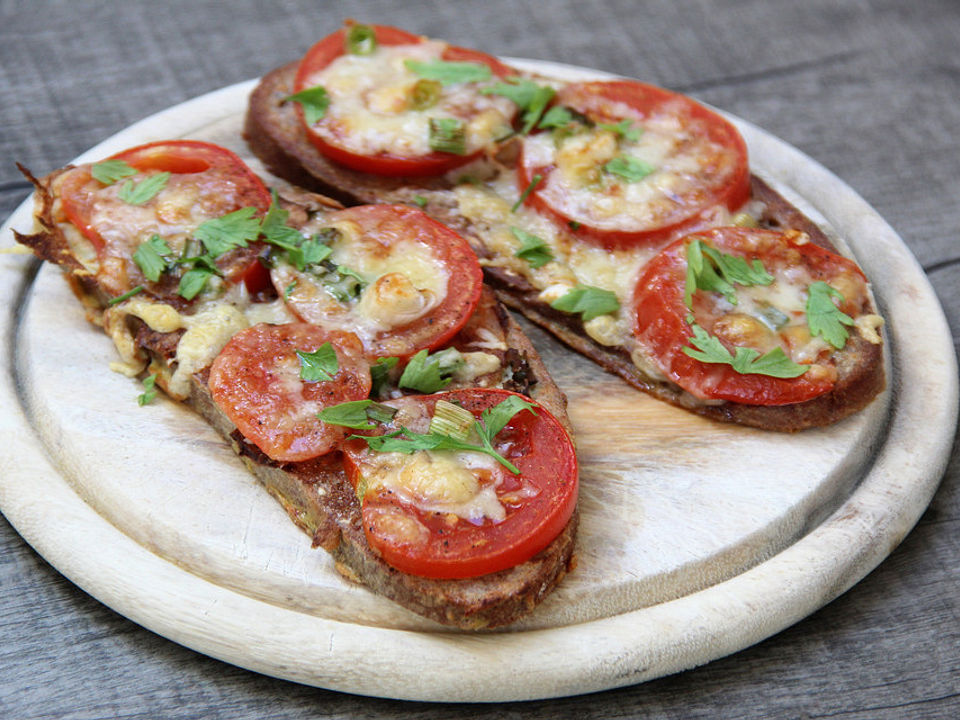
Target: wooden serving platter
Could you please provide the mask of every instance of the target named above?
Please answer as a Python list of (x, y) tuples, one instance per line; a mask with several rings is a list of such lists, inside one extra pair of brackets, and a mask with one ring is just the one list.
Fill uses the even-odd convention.
[[(527, 329), (568, 398), (582, 469), (579, 566), (531, 617), (507, 629), (474, 636), (444, 629), (343, 580), (246, 471), (216, 434), (189, 411), (163, 398), (144, 409), (136, 405), (139, 383), (107, 370), (115, 355), (111, 342), (87, 321), (54, 267), (41, 268), (27, 256), (0, 255), (4, 306), (0, 430), (8, 440), (0, 454), (0, 508), (26, 540), (71, 580), (125, 616), (193, 649), (260, 672), (347, 692), (402, 698), (457, 701), (513, 700), (581, 693), (637, 682), (709, 661), (752, 644), (805, 616), (854, 584), (887, 555), (911, 528), (932, 496), (946, 463), (957, 416), (957, 370), (950, 335), (933, 291), (901, 240), (856, 193), (809, 158), (747, 123), (734, 119), (747, 140), (754, 168), (850, 247), (871, 279), (886, 328), (889, 389), (863, 413), (829, 428), (786, 435), (716, 424), (647, 398), (528, 325)], [(173, 137), (196, 138), (224, 144), (250, 159), (238, 133), (251, 82), (229, 87), (153, 116), (109, 139), (77, 160), (97, 159), (142, 142)], [(510, 61), (539, 72), (577, 79), (588, 72), (554, 64)], [(28, 202), (12, 216), (9, 226), (30, 229)], [(12, 245), (9, 227), (4, 227), (0, 246)]]

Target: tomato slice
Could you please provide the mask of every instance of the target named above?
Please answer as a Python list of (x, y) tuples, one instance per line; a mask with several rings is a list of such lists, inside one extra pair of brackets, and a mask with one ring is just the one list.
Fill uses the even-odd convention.
[[(409, 73), (399, 74), (399, 58), (379, 64), (364, 57), (367, 67), (350, 70), (352, 74), (342, 82), (330, 84), (328, 75), (322, 75), (334, 62), (349, 55), (346, 48), (347, 28), (342, 28), (313, 45), (301, 61), (294, 82), (295, 93), (322, 84), (328, 91), (332, 100), (324, 117), (314, 125), (307, 124), (301, 106), (296, 106), (311, 143), (328, 158), (351, 169), (379, 175), (416, 177), (438, 175), (470, 162), (481, 154), (484, 143), (468, 140), (468, 151), (462, 154), (432, 150), (424, 144), (430, 115), (459, 118), (469, 128), (493, 109), (505, 115), (503, 126), (508, 127), (516, 111), (510, 102), (494, 96), (484, 96), (458, 82), (452, 90), (444, 90), (440, 101), (428, 108), (408, 110), (406, 97), (415, 79)], [(438, 50), (438, 59), (450, 62), (466, 62), (487, 65), (498, 78), (517, 73), (488, 54), (456, 46), (446, 46)], [(378, 47), (420, 46), (421, 52), (413, 52), (418, 58), (426, 45), (435, 44), (423, 37), (390, 26), (372, 25)], [(364, 140), (358, 130), (361, 115), (366, 124), (376, 124), (376, 142)], [(491, 129), (475, 128), (477, 134), (492, 140)], [(386, 136), (391, 139), (384, 146), (382, 138)], [(411, 135), (411, 124), (418, 126)], [(433, 112), (442, 107), (446, 112)]]
[(538, 174), (542, 179), (527, 196), (526, 203), (570, 226), (574, 235), (612, 249), (663, 242), (702, 226), (717, 225), (718, 207), (733, 211), (749, 199), (750, 191), (746, 145), (734, 126), (723, 118), (685, 96), (638, 82), (624, 80), (574, 83), (558, 91), (556, 102), (587, 117), (588, 123), (573, 122), (560, 137), (546, 131), (525, 137), (518, 160), (518, 184), (522, 193)]
[[(296, 316), (310, 323), (357, 332), (369, 357), (409, 356), (424, 348), (433, 349), (443, 344), (458, 332), (476, 308), (482, 288), (482, 271), (475, 255), (464, 238), (417, 209), (398, 205), (357, 206), (330, 214), (326, 223), (339, 231), (330, 243), (332, 264), (302, 272), (290, 265), (283, 264), (270, 271), (274, 286)], [(337, 288), (340, 278), (361, 277), (365, 286), (353, 285), (354, 296), (346, 296)]]
[[(91, 173), (92, 164), (78, 166), (58, 178), (56, 187), (65, 217), (95, 246), (100, 264), (98, 283), (109, 292), (117, 296), (141, 284), (155, 296), (176, 298), (177, 279), (165, 276), (156, 284), (146, 279), (132, 258), (137, 247), (156, 233), (178, 252), (192, 231), (203, 222), (245, 207), (254, 207), (261, 214), (270, 206), (270, 194), (258, 177), (233, 152), (210, 143), (187, 140), (173, 140), (146, 144), (118, 153), (107, 159), (124, 161), (138, 172), (111, 185), (105, 185), (94, 179)], [(169, 180), (157, 194), (140, 206), (125, 202), (117, 196), (128, 179), (136, 184), (161, 172), (171, 172)], [(257, 252), (256, 247), (234, 249), (217, 259), (217, 266), (229, 280), (236, 281), (248, 271)]]
[[(636, 313), (635, 336), (640, 346), (667, 378), (698, 398), (758, 405), (782, 405), (806, 401), (828, 392), (836, 384), (837, 351), (820, 337), (811, 337), (805, 310), (808, 289), (811, 283), (822, 280), (844, 296), (838, 308), (852, 318), (870, 311), (866, 279), (855, 263), (817, 246), (798, 233), (735, 227), (725, 227), (695, 233), (671, 243), (648, 264), (636, 287), (634, 297)], [(758, 259), (774, 279), (772, 285), (735, 286), (738, 303), (732, 304), (719, 292), (698, 290), (693, 294), (692, 309), (685, 304), (687, 248), (694, 239), (725, 254), (746, 259), (750, 263)], [(807, 373), (791, 379), (738, 372), (728, 364), (707, 363), (687, 356), (682, 349), (690, 346), (693, 333), (687, 319), (692, 313), (694, 322), (719, 340), (734, 355), (737, 347), (750, 347), (762, 355), (779, 347), (793, 362), (811, 366)]]
[[(365, 482), (367, 489), (362, 499), (362, 517), (367, 541), (390, 565), (406, 573), (433, 578), (468, 578), (503, 570), (526, 561), (548, 546), (561, 532), (572, 516), (577, 501), (578, 469), (573, 443), (560, 422), (538, 405), (535, 416), (526, 409), (516, 414), (495, 439), (495, 447), (521, 471), (516, 476), (483, 454), (465, 452), (455, 459), (453, 451), (419, 451), (411, 455), (371, 452), (365, 441), (351, 440), (344, 446), (346, 471), (355, 488)], [(385, 403), (400, 408), (389, 429), (401, 424), (415, 432), (426, 432), (437, 401), (442, 400), (458, 404), (479, 418), (482, 411), (516, 394), (505, 390), (475, 388), (423, 396), (410, 396)], [(483, 500), (463, 501), (459, 494), (472, 495)], [(460, 463), (465, 461), (474, 468), (468, 471)], [(502, 512), (496, 520), (490, 516)]]
[[(367, 398), (371, 385), (369, 366), (362, 356), (362, 349), (356, 337), (350, 334), (299, 323), (282, 325), (258, 324), (240, 332), (228, 342), (211, 366), (208, 384), (213, 400), (246, 438), (274, 460), (283, 462), (307, 460), (324, 454), (335, 448), (348, 433), (344, 427), (327, 425), (315, 416), (318, 411), (330, 405)], [(296, 352), (313, 353), (329, 342), (336, 355), (338, 368), (330, 381), (307, 382), (301, 379), (301, 361)]]

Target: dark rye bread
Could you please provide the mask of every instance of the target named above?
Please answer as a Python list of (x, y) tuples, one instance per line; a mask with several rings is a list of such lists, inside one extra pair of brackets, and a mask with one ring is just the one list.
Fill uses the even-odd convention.
[[(507, 625), (530, 613), (575, 565), (574, 548), (579, 515), (576, 510), (557, 538), (530, 560), (507, 570), (465, 580), (437, 580), (404, 574), (388, 565), (367, 543), (361, 526), (360, 503), (344, 472), (339, 451), (311, 461), (278, 464), (246, 440), (212, 400), (207, 383), (209, 367), (194, 374), (186, 404), (205, 418), (228, 442), (300, 529), (309, 535), (314, 546), (332, 553), (339, 573), (418, 614), (442, 624), (468, 630), (479, 630)], [(158, 373), (157, 384), (166, 390), (183, 330), (166, 333), (154, 331), (137, 317), (120, 315), (119, 309), (104, 312), (109, 295), (100, 288), (95, 278), (76, 257), (58, 224), (49, 183), (58, 172), (39, 180), (22, 168), (23, 172), (35, 184), (36, 232), (26, 235), (15, 232), (16, 239), (41, 258), (60, 265), (71, 288), (87, 309), (88, 320), (109, 330), (118, 322), (126, 323), (137, 350), (151, 372)], [(449, 389), (479, 385), (502, 387), (530, 396), (555, 416), (570, 433), (565, 397), (550, 377), (533, 345), (487, 287), (474, 314), (450, 344), (465, 352), (480, 350), (499, 356), (503, 370), (462, 385), (450, 384)], [(280, 196), (292, 223), (306, 221), (311, 211), (333, 206), (326, 198), (295, 190)], [(491, 341), (502, 346), (490, 348)]]
[[(344, 470), (338, 453), (301, 463), (278, 463), (265, 456), (258, 448), (246, 441), (212, 401), (206, 383), (208, 371), (196, 374), (188, 403), (228, 439), (245, 464), (281, 504), (295, 524), (312, 537), (313, 545), (331, 552), (340, 573), (428, 619), (468, 630), (492, 628), (512, 623), (532, 611), (573, 566), (578, 515), (577, 511), (557, 538), (535, 557), (513, 568), (475, 578), (459, 580), (436, 580), (402, 573), (388, 565), (368, 546), (362, 528), (359, 502)], [(550, 379), (536, 351), (517, 325), (490, 295), (484, 299), (485, 309), (495, 321), (508, 349), (502, 353), (512, 376), (504, 386), (528, 394), (553, 414), (569, 429), (565, 397)], [(472, 349), (469, 328), (451, 343), (462, 350)], [(494, 329), (485, 321), (484, 328)]]
[[(790, 432), (831, 424), (864, 408), (886, 386), (881, 344), (870, 343), (858, 334), (852, 334), (838, 360), (838, 382), (831, 392), (809, 401), (783, 406), (763, 406), (732, 403), (703, 404), (672, 383), (656, 381), (636, 367), (625, 348), (604, 346), (589, 338), (577, 317), (555, 310), (538, 298), (538, 292), (522, 277), (502, 267), (484, 267), (486, 279), (504, 303), (633, 386), (660, 399), (711, 419), (770, 430)], [(417, 194), (429, 200), (424, 210), (464, 235), (482, 258), (490, 256), (483, 242), (483, 228), (475, 227), (459, 214), (449, 178), (391, 178), (355, 172), (329, 161), (312, 146), (293, 106), (283, 100), (291, 94), (297, 62), (268, 73), (251, 95), (243, 134), (250, 148), (275, 175), (311, 189), (326, 192), (347, 203), (412, 202)], [(836, 248), (821, 229), (760, 178), (751, 176), (752, 199), (763, 203), (765, 209), (759, 220), (760, 227), (805, 232), (813, 243), (835, 252)]]

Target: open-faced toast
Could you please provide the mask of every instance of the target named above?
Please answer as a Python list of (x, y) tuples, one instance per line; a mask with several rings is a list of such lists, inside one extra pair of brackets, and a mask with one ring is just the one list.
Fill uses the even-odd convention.
[[(792, 431), (833, 423), (865, 407), (885, 386), (879, 318), (860, 270), (840, 256), (824, 231), (747, 168), (746, 147), (732, 124), (684, 96), (631, 81), (566, 83), (513, 71), (485, 55), (378, 26), (350, 26), (320, 41), (302, 60), (267, 73), (251, 95), (243, 134), (249, 146), (274, 174), (350, 203), (406, 203), (418, 206), (465, 236), (481, 259), (487, 280), (503, 301), (630, 384), (661, 399), (710, 418), (771, 430)], [(349, 139), (395, 132), (377, 119), (390, 114), (457, 116), (437, 102), (424, 111), (416, 103), (418, 86), (437, 81), (442, 92), (502, 97), (514, 103), (513, 129), (479, 147), (452, 148), (455, 164), (432, 173), (410, 164), (398, 170), (385, 161), (403, 153)], [(644, 303), (641, 276), (668, 244), (708, 244), (708, 277), (699, 284), (680, 275), (672, 284), (690, 283), (681, 327), (672, 327), (669, 348), (642, 329), (654, 321), (637, 315)], [(777, 232), (779, 246), (796, 261), (775, 273), (749, 277), (731, 270), (731, 258), (761, 264), (768, 261), (750, 245)], [(720, 253), (706, 242), (712, 229), (743, 227), (741, 245)], [(358, 28), (381, 44), (385, 65), (377, 65), (376, 49), (354, 58), (350, 37)], [(467, 136), (487, 106), (477, 105), (462, 121)], [(384, 109), (372, 98), (406, 96), (406, 106)], [(428, 129), (411, 131), (430, 133), (428, 154), (404, 158), (437, 156), (434, 116)], [(739, 295), (754, 311), (734, 313)], [(323, 109), (318, 111), (308, 97), (321, 91)], [(456, 75), (464, 65), (473, 65), (475, 74)], [(733, 289), (724, 295), (714, 277)], [(830, 255), (804, 250), (814, 245)], [(382, 70), (403, 66), (409, 73)]]
[[(112, 337), (128, 374), (146, 376), (145, 403), (157, 386), (194, 409), (215, 427), (315, 545), (331, 553), (341, 574), (421, 615), (447, 625), (473, 630), (506, 625), (531, 612), (572, 566), (577, 523), (576, 467), (564, 400), (524, 333), (480, 281), (480, 271), (465, 242), (418, 211), (403, 207), (342, 210), (336, 201), (293, 189), (273, 198), (232, 153), (207, 143), (170, 141), (134, 148), (99, 164), (65, 168), (38, 180), (24, 170), (36, 187), (36, 232), (16, 238), (42, 258), (59, 265), (90, 318)], [(449, 542), (486, 528), (508, 526), (539, 502), (523, 551), (477, 550), (464, 559), (448, 552), (407, 551), (390, 533), (396, 528), (441, 522)], [(365, 324), (347, 333), (368, 285), (389, 297), (371, 312), (395, 312), (412, 286), (403, 278), (417, 278), (416, 254), (451, 270), (450, 290), (424, 314), (394, 326)], [(346, 308), (331, 328), (309, 323), (290, 312), (287, 301), (311, 283), (330, 289), (323, 297), (327, 311)], [(409, 488), (396, 480), (407, 458), (436, 468), (433, 486)], [(231, 392), (253, 388), (238, 376), (262, 365), (271, 375), (258, 400), (231, 401)], [(410, 226), (453, 249), (440, 260), (413, 240), (389, 235)], [(266, 406), (283, 402), (290, 388), (308, 410), (281, 416)], [(468, 421), (459, 433), (433, 426), (441, 399), (454, 420)], [(380, 454), (371, 449), (384, 438), (427, 443)], [(454, 503), (443, 471), (451, 471), (468, 487)], [(360, 410), (360, 421), (318, 417), (331, 409)], [(417, 494), (413, 510), (397, 511), (396, 494)], [(275, 344), (279, 336), (293, 337), (297, 359)], [(558, 470), (530, 469), (548, 455), (562, 463)], [(467, 454), (479, 471), (467, 477), (458, 459)], [(378, 465), (375, 478), (356, 470), (364, 462)], [(289, 422), (295, 430), (280, 437), (273, 431)], [(371, 279), (372, 266), (393, 269)], [(363, 242), (374, 245), (369, 268)], [(474, 510), (470, 520), (456, 515), (465, 508)], [(230, 235), (244, 225), (245, 241)], [(316, 440), (328, 450), (301, 447)], [(496, 537), (477, 537), (495, 549)], [(358, 264), (348, 268), (342, 258), (354, 257)], [(348, 297), (336, 308), (329, 297)], [(515, 464), (518, 474), (499, 468)]]

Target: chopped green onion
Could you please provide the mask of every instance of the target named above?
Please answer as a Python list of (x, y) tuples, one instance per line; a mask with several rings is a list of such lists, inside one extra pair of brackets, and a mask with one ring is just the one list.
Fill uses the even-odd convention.
[(429, 432), (434, 433), (461, 440), (467, 440), (475, 421), (474, 415), (464, 408), (444, 400), (438, 400), (435, 406), (434, 413), (429, 426)]
[(442, 85), (439, 81), (424, 78), (417, 81), (410, 90), (409, 107), (413, 110), (425, 110), (437, 104), (441, 97), (442, 91)]
[(466, 155), (466, 134), (463, 122), (456, 118), (431, 118), (429, 128), (429, 145), (432, 150), (458, 155)]
[(365, 56), (373, 54), (377, 48), (377, 42), (375, 32), (373, 28), (367, 25), (354, 25), (348, 30), (346, 41), (347, 49), (350, 54)]

